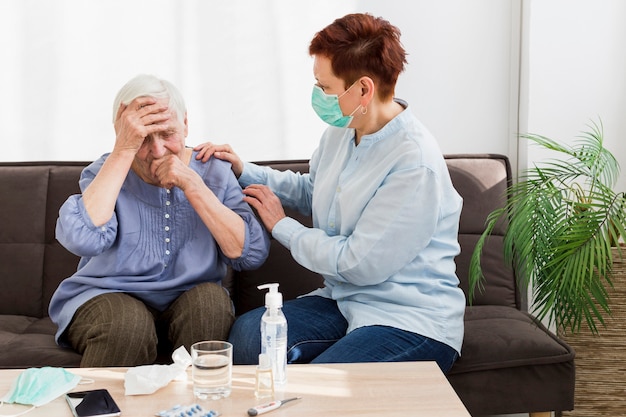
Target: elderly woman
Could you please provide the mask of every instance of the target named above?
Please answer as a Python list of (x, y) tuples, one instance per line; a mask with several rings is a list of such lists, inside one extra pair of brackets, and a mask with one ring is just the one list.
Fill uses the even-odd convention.
[(169, 82), (147, 75), (140, 75), (130, 80), (118, 93), (114, 103), (113, 117), (116, 139), (113, 150), (84, 169), (80, 179), (81, 194), (71, 196), (60, 209), (55, 236), (67, 249), (81, 257), (76, 273), (62, 282), (52, 298), (49, 311), (51, 319), (58, 325), (57, 343), (70, 346), (83, 355), (81, 366), (130, 366), (153, 363), (157, 356), (158, 337), (163, 333), (174, 347), (184, 345), (188, 350), (195, 341), (227, 338), (235, 315), (228, 293), (220, 284), (228, 265), (238, 270), (256, 268), (264, 262), (269, 252), (269, 237), (246, 202), (229, 163), (215, 159), (204, 164), (193, 157), (193, 150), (185, 146), (188, 124), (184, 100), (178, 90)]
[[(462, 200), (452, 185), (445, 162), (435, 139), (410, 111), (407, 102), (394, 98), (395, 85), (406, 61), (398, 29), (385, 20), (366, 14), (351, 14), (337, 20), (316, 34), (308, 49), (314, 58), (313, 71), (316, 81), (312, 94), (312, 105), (317, 114), (329, 125), (311, 159), (309, 174), (284, 173), (242, 162), (228, 145), (203, 144), (199, 156), (207, 161), (211, 155), (231, 162), (248, 201), (258, 212), (265, 226), (301, 265), (324, 276), (324, 287), (305, 296), (285, 303), (283, 309), (288, 322), (288, 361), (316, 363), (433, 360), (445, 371), (449, 370), (461, 352), (465, 295), (458, 286), (454, 258), (459, 252), (457, 236)], [(259, 321), (264, 309), (260, 308), (239, 316), (231, 331), (230, 340), (234, 345), (234, 358), (237, 363), (255, 363), (260, 348)], [(313, 215), (313, 228), (309, 228), (286, 216), (282, 204)]]

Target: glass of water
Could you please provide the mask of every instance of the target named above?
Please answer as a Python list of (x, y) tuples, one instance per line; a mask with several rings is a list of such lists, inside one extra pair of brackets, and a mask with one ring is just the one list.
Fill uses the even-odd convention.
[(232, 344), (224, 341), (204, 341), (195, 343), (191, 346), (193, 390), (195, 397), (201, 400), (211, 399), (215, 400), (229, 396), (231, 392), (232, 378)]

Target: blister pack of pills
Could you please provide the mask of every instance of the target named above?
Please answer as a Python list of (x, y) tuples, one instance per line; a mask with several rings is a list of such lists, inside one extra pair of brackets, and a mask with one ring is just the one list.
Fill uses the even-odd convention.
[(168, 410), (163, 410), (155, 414), (156, 416), (161, 417), (216, 417), (220, 416), (220, 413), (214, 410), (208, 410), (204, 409), (201, 405), (197, 404), (193, 404), (185, 406), (181, 405), (176, 405)]

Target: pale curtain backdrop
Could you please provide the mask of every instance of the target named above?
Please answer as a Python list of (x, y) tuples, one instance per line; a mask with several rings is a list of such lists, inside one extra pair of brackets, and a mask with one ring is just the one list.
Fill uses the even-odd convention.
[(113, 148), (112, 103), (117, 90), (136, 73), (152, 73), (176, 83), (187, 99), (190, 128), (188, 144), (193, 145), (207, 140), (231, 143), (244, 160), (310, 158), (325, 126), (311, 110), (312, 61), (306, 50), (313, 35), (338, 17), (351, 12), (368, 12), (385, 18), (400, 28), (409, 63), (399, 80), (396, 95), (408, 101), (412, 112), (432, 131), (445, 153), (487, 152), (509, 155), (515, 172), (544, 157), (516, 138), (519, 132), (538, 133), (561, 140), (572, 140), (590, 119), (601, 117), (605, 128), (606, 146), (614, 152), (623, 167), (617, 190), (626, 189), (626, 77), (626, 25), (626, 2), (620, 0), (283, 0), (0, 0), (0, 161), (59, 160), (92, 160)]
[(207, 140), (230, 143), (244, 160), (310, 158), (325, 127), (310, 107), (310, 97), (314, 78), (307, 48), (314, 34), (337, 18), (352, 12), (367, 12), (387, 19), (402, 31), (402, 42), (408, 54), (408, 66), (398, 81), (396, 96), (408, 101), (411, 111), (434, 133), (444, 153), (487, 152), (507, 154), (516, 166), (518, 119), (518, 67), (521, 0), (88, 0), (0, 0), (0, 161), (59, 160), (92, 160), (113, 148), (112, 107), (115, 94), (126, 81), (138, 73), (153, 73), (177, 84), (187, 99), (190, 128), (187, 144), (193, 145)]
[(0, 0), (0, 123), (1, 161), (51, 160), (93, 160), (113, 147), (112, 102), (120, 87), (137, 73), (150, 73), (169, 80), (179, 87), (186, 99), (190, 129), (187, 144), (194, 145), (207, 140), (231, 143), (244, 159), (309, 158), (324, 127), (310, 107), (310, 92), (313, 84), (312, 61), (307, 49), (312, 35), (336, 18), (355, 9), (354, 1), (317, 0), (313, 2), (269, 0), (101, 0)]

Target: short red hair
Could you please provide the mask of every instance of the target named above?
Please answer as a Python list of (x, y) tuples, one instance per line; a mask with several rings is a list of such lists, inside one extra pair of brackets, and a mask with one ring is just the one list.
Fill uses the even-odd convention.
[(400, 41), (400, 30), (384, 19), (367, 14), (349, 14), (336, 20), (315, 35), (310, 44), (309, 49), (309, 55), (322, 55), (330, 58), (333, 74), (344, 81), (346, 87), (352, 84), (362, 76), (368, 76), (376, 83), (378, 95), (381, 100), (386, 100), (393, 97), (398, 76), (404, 69), (406, 62), (406, 53)]

